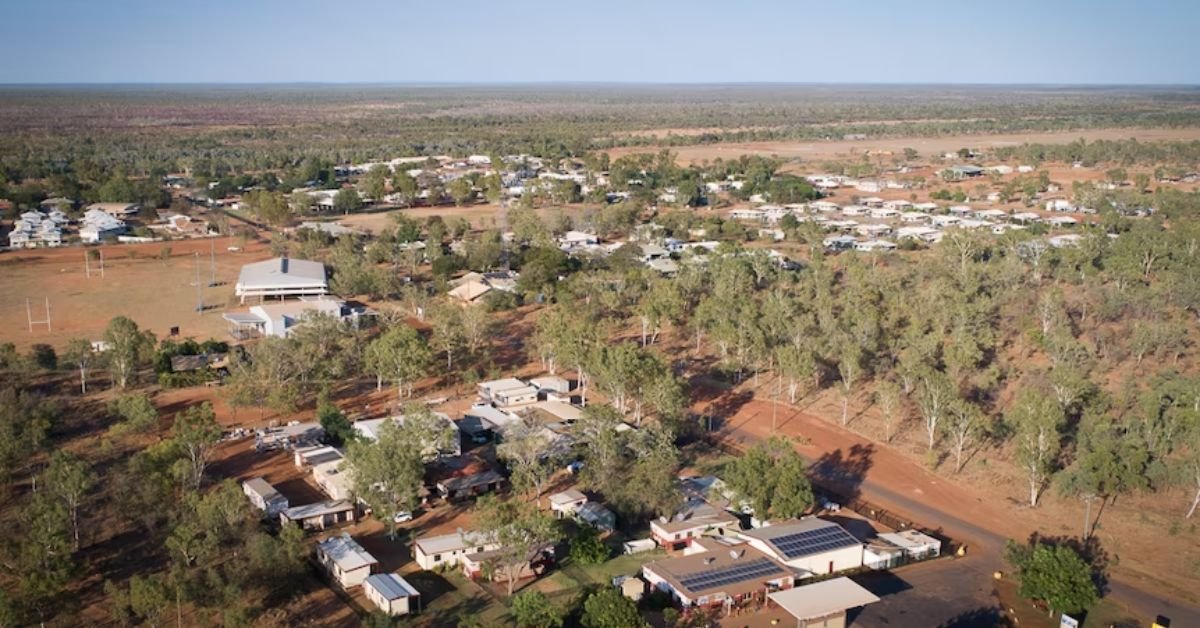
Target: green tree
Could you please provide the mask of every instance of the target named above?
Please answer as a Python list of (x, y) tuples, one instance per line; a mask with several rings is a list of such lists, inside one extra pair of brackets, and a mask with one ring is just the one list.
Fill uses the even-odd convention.
[(589, 595), (585, 602), (581, 623), (584, 628), (640, 628), (648, 625), (638, 612), (635, 604), (614, 587), (604, 587)]
[(157, 410), (148, 396), (142, 393), (123, 395), (112, 403), (111, 411), (122, 419), (110, 427), (110, 434), (119, 438), (129, 434), (143, 434), (152, 430), (157, 426), (159, 417)]
[(570, 541), (569, 556), (573, 562), (583, 565), (598, 565), (608, 560), (612, 550), (601, 540), (598, 529), (583, 523), (577, 533)]
[(326, 398), (322, 398), (318, 403), (316, 414), (318, 421), (322, 427), (331, 445), (340, 447), (354, 438), (355, 431), (352, 423), (338, 407)]
[(556, 466), (556, 445), (552, 433), (535, 417), (530, 415), (505, 426), (501, 442), (496, 453), (511, 469), (514, 488), (520, 492), (534, 491), (534, 500), (540, 507), (540, 499), (543, 488)]
[(1006, 552), (1009, 562), (1017, 568), (1021, 585), (1019, 591), (1022, 597), (1043, 602), (1048, 606), (1051, 618), (1056, 612), (1075, 613), (1086, 610), (1098, 601), (1097, 587), (1092, 578), (1091, 569), (1075, 550), (1066, 545), (1051, 545), (1036, 543), (1031, 547), (1021, 546), (1010, 541)]
[(501, 547), (493, 555), (489, 569), (506, 582), (508, 595), (511, 596), (521, 573), (537, 554), (560, 538), (559, 529), (554, 519), (531, 503), (513, 499), (503, 500), (494, 495), (486, 495), (478, 501), (476, 512), (481, 534)]
[(375, 375), (377, 379), (377, 388), (381, 389), (384, 380), (394, 382), (398, 398), (403, 397), (406, 384), (410, 396), (415, 381), (427, 374), (432, 356), (428, 345), (424, 339), (415, 329), (401, 322), (388, 330), (369, 344), (364, 352), (364, 359), (367, 371)]
[(387, 179), (391, 171), (387, 165), (383, 164), (376, 164), (369, 170), (364, 178), (363, 186), (366, 195), (376, 203), (382, 202), (387, 193)]
[(66, 361), (78, 369), (80, 377), (81, 394), (87, 394), (87, 378), (89, 370), (97, 361), (99, 356), (94, 350), (91, 342), (83, 338), (72, 338), (68, 342), (63, 356)]
[(474, 186), (468, 177), (459, 177), (450, 182), (448, 186), (448, 191), (455, 205), (459, 206), (463, 206), (474, 200), (475, 195)]
[(69, 516), (74, 549), (78, 550), (80, 546), (80, 531), (79, 514), (84, 498), (94, 484), (95, 478), (91, 468), (84, 460), (65, 450), (58, 450), (51, 457), (50, 463), (43, 475), (43, 481), (46, 489), (61, 501)]
[(211, 403), (205, 403), (192, 406), (180, 412), (176, 415), (172, 431), (172, 442), (178, 447), (182, 454), (181, 474), (193, 488), (199, 488), (203, 480), (204, 473), (222, 435), (222, 430), (215, 417)]
[(1065, 418), (1061, 408), (1054, 398), (1042, 391), (1032, 388), (1027, 388), (1021, 392), (1008, 413), (1007, 419), (1015, 429), (1017, 448), (1016, 454), (1018, 463), (1028, 478), (1031, 507), (1036, 507), (1040, 495), (1054, 471), (1057, 456), (1061, 448), (1061, 429)]
[(333, 200), (333, 206), (334, 210), (346, 213), (360, 209), (363, 203), (362, 198), (357, 190), (351, 187), (339, 189), (335, 194)]
[(378, 432), (378, 439), (374, 441), (364, 440), (352, 440), (347, 447), (345, 467), (350, 476), (355, 494), (370, 506), (373, 513), (387, 525), (390, 537), (395, 538), (395, 516), (402, 512), (410, 512), (416, 506), (424, 474), (422, 453), (423, 441), (414, 431), (407, 421), (402, 425), (395, 421), (388, 420), (383, 422)]
[(141, 331), (135, 322), (123, 316), (118, 316), (110, 321), (104, 333), (104, 339), (107, 344), (106, 357), (115, 387), (122, 389), (126, 388), (139, 367), (147, 362), (151, 357), (155, 343), (154, 335), (147, 331)]
[(549, 600), (542, 592), (535, 590), (529, 590), (512, 597), (510, 607), (516, 625), (520, 628), (560, 628), (563, 623), (563, 610)]

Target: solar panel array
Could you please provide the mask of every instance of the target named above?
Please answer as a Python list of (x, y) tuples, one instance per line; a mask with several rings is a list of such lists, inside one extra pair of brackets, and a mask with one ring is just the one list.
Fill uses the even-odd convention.
[(769, 540), (789, 559), (855, 545), (860, 543), (840, 527), (832, 526), (778, 537)]
[(765, 576), (782, 572), (774, 562), (766, 558), (762, 558), (741, 564), (737, 564), (714, 570), (694, 573), (680, 578), (680, 582), (683, 586), (692, 591), (701, 591), (716, 587), (730, 585)]

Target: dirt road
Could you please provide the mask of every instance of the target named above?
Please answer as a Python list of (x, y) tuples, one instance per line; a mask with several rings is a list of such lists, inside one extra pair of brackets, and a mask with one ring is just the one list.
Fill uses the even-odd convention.
[[(986, 501), (968, 489), (929, 471), (899, 452), (794, 407), (780, 404), (776, 420), (776, 434), (796, 439), (796, 449), (813, 462), (816, 473), (876, 504), (899, 513), (965, 543), (979, 578), (990, 578), (991, 571), (1008, 569), (1002, 558), (1006, 539), (1027, 539), (1029, 526), (1004, 507)], [(1131, 582), (1115, 575), (1109, 582), (1109, 595), (1147, 621), (1160, 614), (1171, 618), (1177, 625), (1200, 626), (1200, 608), (1172, 600), (1143, 584)], [(731, 444), (742, 447), (771, 436), (772, 403), (752, 400), (740, 406), (720, 427), (720, 435)]]

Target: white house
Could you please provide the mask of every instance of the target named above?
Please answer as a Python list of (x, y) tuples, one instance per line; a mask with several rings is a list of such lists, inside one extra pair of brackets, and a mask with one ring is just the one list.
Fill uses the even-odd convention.
[(819, 200), (809, 204), (809, 209), (816, 212), (827, 213), (837, 212), (839, 210), (839, 206), (835, 203), (829, 201)]
[(1046, 211), (1067, 212), (1073, 212), (1076, 208), (1071, 202), (1064, 199), (1054, 199), (1046, 202), (1045, 207)]
[(1070, 216), (1053, 216), (1047, 219), (1046, 218), (1046, 223), (1054, 227), (1070, 227), (1078, 224), (1078, 220)]
[(871, 208), (864, 205), (848, 205), (841, 208), (841, 213), (845, 216), (864, 216), (868, 214)]
[(415, 588), (399, 575), (394, 573), (372, 574), (364, 580), (362, 584), (364, 596), (385, 614), (395, 616), (405, 615), (419, 610), (419, 593)]
[(569, 489), (549, 496), (550, 510), (560, 519), (573, 516), (578, 509), (580, 507), (588, 502), (586, 495), (579, 491), (574, 489)]
[(861, 242), (857, 242), (854, 247), (856, 251), (863, 252), (888, 252), (893, 251), (898, 247), (894, 243), (884, 240), (869, 240)]
[(481, 399), (492, 403), (501, 408), (505, 408), (534, 403), (538, 401), (538, 389), (516, 378), (505, 378), (505, 379), (483, 382), (478, 385), (478, 393)]
[(359, 319), (369, 314), (367, 308), (350, 306), (340, 299), (303, 297), (299, 300), (276, 303), (267, 303), (251, 306), (247, 312), (226, 312), (222, 317), (231, 324), (229, 333), (238, 339), (270, 336), (279, 337), (287, 337), (306, 320), (318, 316), (329, 316), (350, 324), (357, 324)]
[(246, 296), (275, 297), (323, 296), (328, 293), (328, 285), (324, 263), (280, 257), (245, 265), (241, 269), (235, 288), (235, 294), (244, 304)]
[(1028, 224), (1036, 223), (1041, 221), (1041, 216), (1034, 212), (1019, 212), (1011, 215), (1010, 220), (1017, 223)]
[(306, 530), (323, 530), (336, 525), (355, 521), (357, 513), (354, 504), (348, 500), (330, 500), (321, 502), (288, 508), (280, 513), (280, 520), (282, 524), (294, 523)]
[(650, 522), (651, 537), (661, 546), (668, 549), (684, 549), (697, 539), (712, 531), (737, 530), (740, 526), (738, 518), (734, 515), (701, 499), (693, 497), (670, 519), (662, 518), (655, 519)]
[(863, 236), (874, 238), (890, 234), (892, 232), (892, 228), (888, 225), (884, 224), (864, 224), (856, 227), (855, 232)]
[(897, 212), (902, 212), (912, 210), (913, 204), (909, 201), (900, 199), (898, 200), (888, 200), (883, 203), (883, 208), (894, 210)]
[(901, 215), (901, 211), (894, 208), (886, 207), (881, 208), (874, 208), (870, 210), (869, 215), (871, 218), (884, 220), (897, 218)]
[(243, 482), (243, 490), (255, 508), (264, 512), (265, 516), (273, 518), (289, 507), (288, 499), (284, 496), (273, 486), (260, 476)]
[(378, 567), (378, 561), (361, 547), (349, 534), (344, 533), (319, 542), (315, 548), (318, 561), (338, 584), (344, 589), (361, 585)]
[(901, 222), (910, 224), (915, 223), (927, 223), (930, 219), (930, 215), (924, 212), (912, 211), (902, 213), (899, 218)]
[(776, 560), (802, 572), (802, 577), (830, 574), (861, 567), (863, 563), (863, 544), (838, 524), (815, 517), (777, 523), (771, 526), (735, 532), (752, 546)]
[[(449, 415), (439, 412), (433, 412), (434, 416), (442, 420), (446, 425), (447, 435), (446, 442), (440, 444), (434, 443), (426, 443), (423, 454), (429, 458), (454, 457), (462, 455), (461, 442), (461, 436), (458, 424), (453, 421)], [(392, 421), (402, 426), (405, 420), (404, 414), (395, 416), (357, 421), (353, 424), (353, 428), (360, 439), (373, 442), (378, 440), (380, 430), (386, 421)]]
[(136, 215), (140, 210), (140, 206), (133, 203), (126, 203), (118, 202), (116, 203), (95, 203), (87, 206), (84, 211), (97, 211), (105, 213), (114, 218), (121, 219)]
[(126, 232), (127, 228), (125, 222), (102, 210), (93, 208), (86, 211), (81, 221), (82, 225), (79, 231), (81, 240), (86, 243), (94, 243), (106, 239), (118, 236)]
[(765, 219), (766, 213), (759, 209), (742, 208), (740, 209), (734, 209), (730, 211), (729, 218), (733, 220), (737, 220), (761, 222)]
[(444, 566), (451, 567), (460, 565), (464, 557), (471, 554), (499, 549), (501, 545), (490, 541), (481, 534), (473, 532), (465, 532), (460, 530), (456, 533), (438, 536), (419, 538), (414, 545), (414, 559), (422, 569), (431, 570)]

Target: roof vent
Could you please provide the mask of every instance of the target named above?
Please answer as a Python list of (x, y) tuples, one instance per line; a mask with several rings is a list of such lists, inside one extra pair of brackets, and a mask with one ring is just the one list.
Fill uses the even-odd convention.
[(286, 257), (280, 257), (280, 263), (281, 273), (287, 274), (288, 272), (289, 259)]

